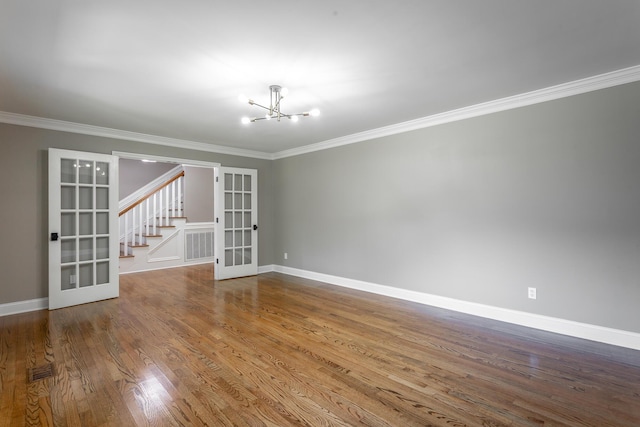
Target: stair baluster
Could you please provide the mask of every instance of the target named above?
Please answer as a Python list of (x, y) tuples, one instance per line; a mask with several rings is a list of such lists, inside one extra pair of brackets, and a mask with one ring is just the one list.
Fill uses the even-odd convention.
[(143, 196), (120, 212), (122, 231), (121, 229), (122, 243), (122, 255), (127, 256), (132, 255), (132, 247), (146, 245), (148, 235), (157, 235), (157, 227), (167, 226), (171, 224), (170, 218), (174, 216), (182, 216), (183, 179), (184, 170), (151, 192)]

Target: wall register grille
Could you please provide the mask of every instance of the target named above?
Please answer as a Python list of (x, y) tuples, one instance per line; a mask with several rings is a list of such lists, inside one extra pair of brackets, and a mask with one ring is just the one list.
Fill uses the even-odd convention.
[(197, 260), (205, 258), (212, 258), (214, 255), (214, 231), (199, 231), (195, 232), (185, 232), (185, 261)]

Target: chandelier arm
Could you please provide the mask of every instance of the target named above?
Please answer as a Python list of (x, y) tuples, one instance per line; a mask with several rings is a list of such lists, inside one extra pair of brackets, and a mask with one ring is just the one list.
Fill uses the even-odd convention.
[(279, 109), (280, 111), (280, 106), (282, 98), (283, 97), (277, 97), (276, 104), (274, 106), (274, 110), (278, 111)]
[(266, 110), (271, 111), (271, 109), (258, 103), (254, 102), (252, 102), (251, 105), (257, 106)]

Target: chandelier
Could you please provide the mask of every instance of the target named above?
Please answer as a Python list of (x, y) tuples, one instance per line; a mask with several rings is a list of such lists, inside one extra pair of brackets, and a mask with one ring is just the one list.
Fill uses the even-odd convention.
[(242, 95), (238, 98), (243, 102), (259, 107), (267, 111), (265, 115), (261, 117), (255, 117), (251, 118), (247, 117), (243, 117), (240, 121), (244, 124), (255, 122), (261, 120), (268, 120), (275, 119), (279, 122), (283, 117), (291, 120), (297, 122), (300, 116), (304, 117), (311, 116), (319, 116), (319, 109), (313, 109), (307, 112), (288, 114), (281, 111), (281, 103), (287, 93), (287, 89), (277, 85), (269, 85), (270, 95), (270, 100), (269, 107), (260, 104)]

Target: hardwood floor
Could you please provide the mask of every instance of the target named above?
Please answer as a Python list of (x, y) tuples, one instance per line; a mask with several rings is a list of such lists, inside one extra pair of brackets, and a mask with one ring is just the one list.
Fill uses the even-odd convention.
[[(439, 426), (640, 426), (640, 352), (556, 335), (274, 273), (214, 283), (212, 265), (206, 265), (121, 276), (121, 298), (53, 311), (41, 311), (0, 318), (0, 426), (45, 425), (68, 426), (143, 426), (147, 425), (272, 426), (306, 425)], [(28, 381), (28, 370), (53, 365), (52, 377)]]

